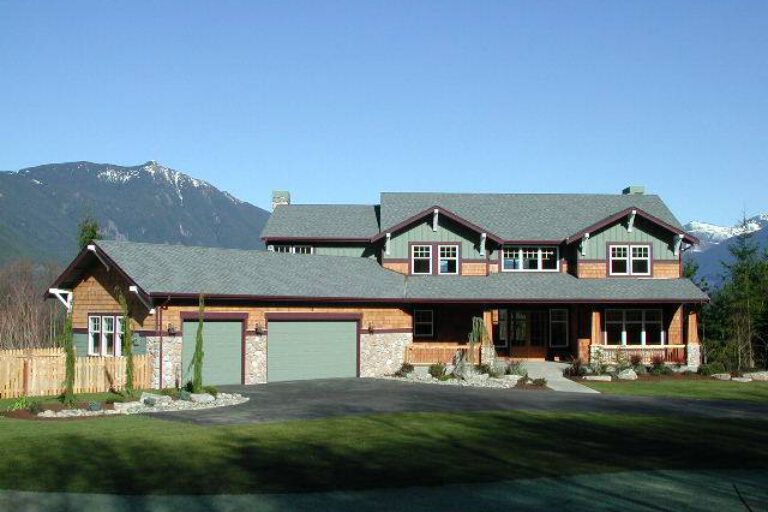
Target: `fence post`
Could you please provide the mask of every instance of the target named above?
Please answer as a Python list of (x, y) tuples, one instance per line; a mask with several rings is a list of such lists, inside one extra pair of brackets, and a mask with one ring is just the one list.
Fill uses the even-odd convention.
[(23, 363), (23, 392), (24, 396), (29, 396), (29, 360), (24, 358)]

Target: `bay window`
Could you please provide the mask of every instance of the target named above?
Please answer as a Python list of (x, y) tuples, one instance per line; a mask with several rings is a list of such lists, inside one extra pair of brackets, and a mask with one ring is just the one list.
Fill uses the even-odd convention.
[(607, 345), (665, 345), (665, 334), (663, 328), (661, 309), (610, 309), (605, 311), (605, 323), (604, 338)]
[(559, 248), (553, 246), (531, 247), (505, 246), (502, 251), (502, 271), (559, 271)]
[(413, 245), (411, 248), (411, 264), (412, 274), (423, 275), (432, 274), (432, 245)]
[(631, 275), (650, 275), (650, 246), (646, 245), (613, 245), (609, 247), (609, 263), (610, 275), (622, 276)]
[(89, 315), (88, 350), (88, 355), (97, 356), (120, 356), (122, 352), (123, 337), (124, 329), (124, 320), (122, 316), (112, 315)]

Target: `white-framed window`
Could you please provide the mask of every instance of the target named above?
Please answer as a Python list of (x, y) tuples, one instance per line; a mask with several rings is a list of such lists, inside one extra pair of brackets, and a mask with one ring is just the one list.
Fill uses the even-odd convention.
[(438, 245), (438, 273), (446, 275), (454, 275), (459, 273), (459, 247), (456, 245)]
[(414, 338), (432, 338), (434, 334), (434, 314), (433, 310), (414, 310)]
[(411, 274), (420, 275), (432, 274), (432, 245), (411, 245)]
[(550, 346), (555, 347), (567, 347), (569, 344), (568, 319), (568, 309), (550, 309)]
[(620, 276), (635, 275), (645, 276), (650, 275), (651, 262), (650, 261), (650, 245), (611, 245), (609, 248), (609, 271), (610, 275)]
[(605, 313), (605, 321), (604, 340), (607, 345), (664, 345), (666, 341), (663, 326), (662, 310), (658, 309), (607, 309)]
[(88, 350), (88, 355), (97, 356), (121, 356), (124, 332), (124, 321), (122, 316), (116, 315), (89, 315)]
[(314, 252), (313, 247), (308, 245), (293, 245), (279, 244), (277, 245), (272, 245), (268, 248), (274, 252), (280, 253), (303, 254), (313, 254)]
[(505, 246), (502, 251), (502, 271), (530, 271), (553, 272), (559, 271), (559, 248), (555, 246), (543, 246), (539, 247), (527, 246)]

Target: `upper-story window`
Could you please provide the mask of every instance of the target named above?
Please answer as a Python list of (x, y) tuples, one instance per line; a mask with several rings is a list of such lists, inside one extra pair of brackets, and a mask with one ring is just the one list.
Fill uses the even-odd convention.
[(609, 263), (610, 275), (622, 276), (633, 275), (646, 276), (650, 275), (650, 270), (651, 266), (650, 259), (650, 246), (646, 245), (612, 245), (609, 249)]
[(434, 274), (443, 275), (458, 275), (460, 267), (460, 252), (458, 244), (423, 244), (411, 244), (410, 255), (411, 273), (415, 275), (430, 275)]
[(458, 274), (458, 246), (452, 245), (441, 245), (438, 247), (439, 253), (438, 270), (439, 274)]
[(550, 246), (539, 247), (527, 246), (505, 246), (503, 250), (503, 260), (502, 267), (503, 271), (559, 271), (559, 248)]
[(432, 245), (413, 245), (411, 248), (411, 268), (413, 274), (432, 274)]
[(281, 253), (304, 254), (313, 254), (313, 247), (306, 245), (289, 245), (282, 244), (271, 246), (273, 252)]

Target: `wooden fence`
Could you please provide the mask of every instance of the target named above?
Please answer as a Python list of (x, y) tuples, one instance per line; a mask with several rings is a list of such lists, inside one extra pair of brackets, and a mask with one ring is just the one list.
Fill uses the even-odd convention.
[[(46, 349), (6, 350), (0, 351), (0, 398), (24, 396), (38, 396), (57, 395), (63, 393), (66, 369), (65, 362), (66, 358), (63, 349), (57, 348)], [(75, 361), (75, 380), (74, 393), (102, 392), (122, 389), (125, 383), (126, 357), (77, 357)], [(133, 356), (134, 366), (134, 387), (138, 389), (150, 388), (151, 370), (149, 355)]]

